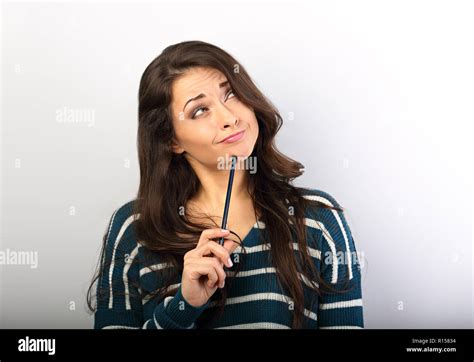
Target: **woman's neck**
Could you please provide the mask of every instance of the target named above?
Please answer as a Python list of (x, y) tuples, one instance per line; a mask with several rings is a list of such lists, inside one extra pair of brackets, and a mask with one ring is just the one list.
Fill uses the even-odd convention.
[[(193, 198), (199, 205), (204, 205), (210, 210), (223, 210), (225, 203), (230, 172), (230, 169), (220, 170), (215, 167), (211, 168), (205, 166), (199, 163), (190, 161), (190, 163), (200, 182), (200, 188), (197, 193)], [(233, 183), (231, 197), (231, 204), (239, 204), (243, 202), (248, 202), (251, 198), (248, 192), (248, 173), (246, 169), (237, 167), (234, 172)]]

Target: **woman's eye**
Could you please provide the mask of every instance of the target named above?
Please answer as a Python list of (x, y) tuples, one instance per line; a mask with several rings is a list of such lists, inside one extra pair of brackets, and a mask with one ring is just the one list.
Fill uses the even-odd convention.
[(230, 92), (227, 93), (227, 95), (226, 99), (228, 99), (230, 94), (233, 94), (235, 97), (235, 94), (233, 90), (232, 89), (228, 91)]
[[(194, 119), (201, 114), (199, 114), (199, 111), (203, 110), (204, 111), (209, 109), (206, 107), (200, 106), (194, 110), (191, 116), (191, 119)], [(232, 89), (228, 91), (226, 95), (226, 100), (230, 98), (228, 97), (232, 94), (235, 98), (235, 94), (233, 90)]]
[(198, 116), (198, 112), (201, 110), (207, 110), (207, 108), (205, 107), (201, 107), (203, 106), (196, 108), (193, 113), (191, 118), (194, 119), (195, 119), (196, 116)]

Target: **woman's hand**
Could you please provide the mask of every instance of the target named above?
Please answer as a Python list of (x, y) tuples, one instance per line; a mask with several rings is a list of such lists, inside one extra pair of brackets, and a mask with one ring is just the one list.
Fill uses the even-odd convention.
[[(205, 304), (215, 292), (219, 288), (223, 288), (225, 283), (226, 275), (223, 266), (232, 267), (229, 251), (234, 241), (229, 240), (222, 246), (210, 239), (224, 237), (229, 235), (229, 230), (215, 229), (207, 229), (202, 232), (196, 248), (191, 250), (184, 255), (184, 263), (181, 284), (181, 291), (184, 298), (189, 304), (195, 307), (199, 307)], [(209, 257), (211, 253), (215, 256)]]

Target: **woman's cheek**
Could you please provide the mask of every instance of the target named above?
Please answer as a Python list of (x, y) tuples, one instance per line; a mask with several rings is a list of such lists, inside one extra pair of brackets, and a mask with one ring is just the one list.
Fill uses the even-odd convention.
[(194, 145), (195, 144), (196, 144), (200, 146), (212, 145), (215, 134), (209, 127), (203, 126), (199, 126), (201, 127), (195, 127), (191, 130), (190, 131), (190, 137)]

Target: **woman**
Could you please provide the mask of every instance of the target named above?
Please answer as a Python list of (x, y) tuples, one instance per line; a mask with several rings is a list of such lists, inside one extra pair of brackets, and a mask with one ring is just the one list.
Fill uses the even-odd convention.
[[(257, 88), (242, 65), (222, 49), (202, 41), (187, 41), (167, 47), (145, 70), (140, 82), (139, 103), (138, 151), (140, 166), (140, 183), (137, 198), (119, 208), (113, 215), (104, 240), (99, 269), (93, 283), (97, 280), (96, 305), (92, 302), (92, 284), (88, 294), (89, 307), (95, 312), (95, 328), (141, 328), (145, 329), (194, 328), (363, 328), (363, 315), (359, 265), (353, 238), (340, 206), (333, 197), (322, 191), (294, 187), (291, 182), (303, 173), (302, 165), (277, 151), (274, 139), (283, 122), (280, 114)], [(226, 230), (220, 230), (229, 174), (228, 161), (231, 155), (238, 156)], [(215, 242), (220, 237), (226, 238), (223, 247)]]

